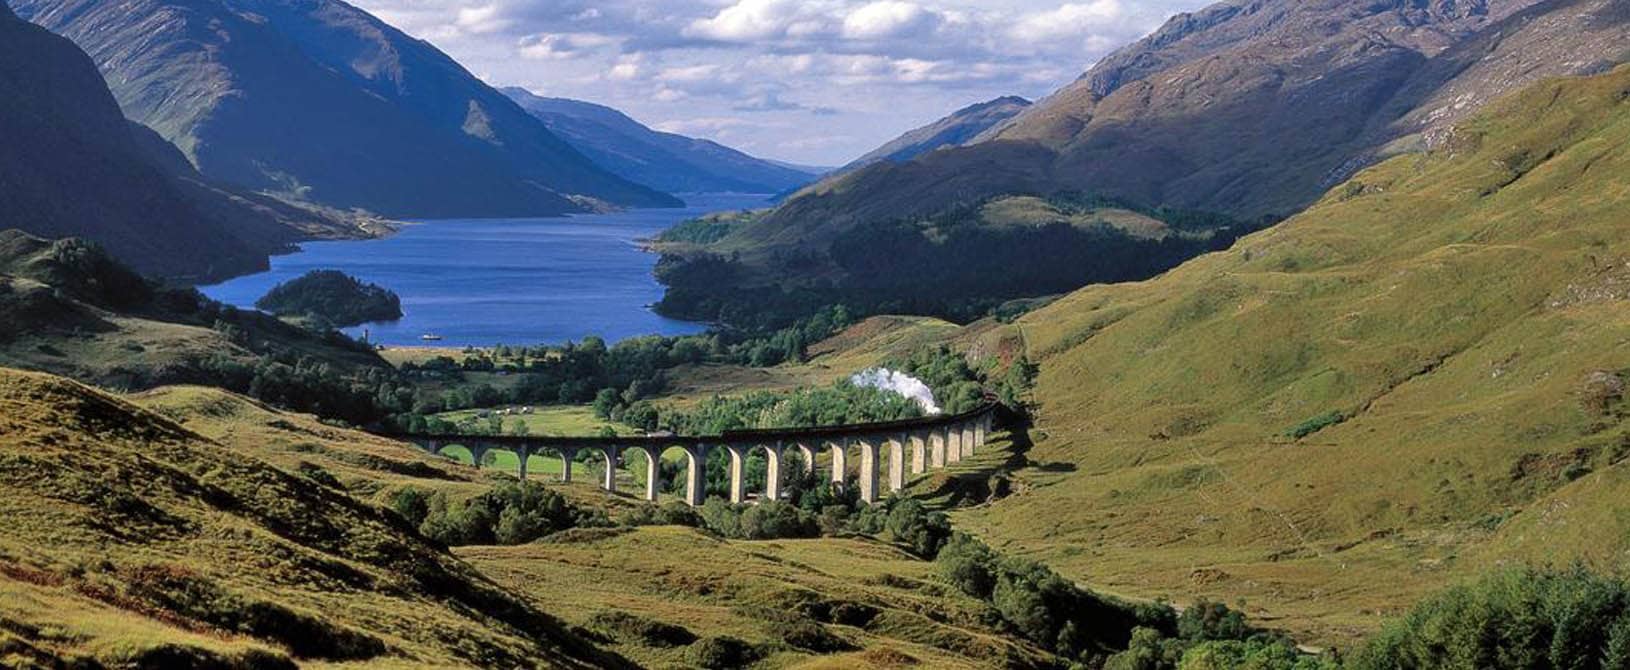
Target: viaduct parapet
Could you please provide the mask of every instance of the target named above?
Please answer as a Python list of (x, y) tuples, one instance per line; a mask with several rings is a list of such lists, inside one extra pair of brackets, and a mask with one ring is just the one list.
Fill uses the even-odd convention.
[(655, 501), (661, 488), (660, 458), (671, 449), (684, 451), (685, 502), (699, 507), (705, 499), (705, 465), (710, 452), (722, 449), (728, 453), (729, 497), (732, 503), (746, 502), (745, 475), (747, 458), (755, 449), (764, 451), (768, 475), (762, 499), (777, 500), (783, 497), (785, 454), (795, 448), (806, 471), (812, 472), (821, 453), (830, 453), (830, 481), (842, 487), (851, 486), (849, 457), (858, 446), (858, 490), (861, 501), (875, 504), (886, 490), (894, 493), (903, 489), (909, 476), (959, 463), (985, 445), (998, 405), (988, 403), (970, 412), (890, 422), (821, 427), (730, 431), (718, 436), (559, 437), (537, 436), (391, 435), (436, 455), (449, 446), (463, 446), (478, 467), (492, 451), (512, 452), (520, 462), (519, 477), (526, 480), (529, 456), (553, 453), (561, 459), (561, 481), (572, 481), (572, 464), (581, 451), (599, 452), (607, 466), (599, 483), (604, 490), (616, 492), (616, 471), (627, 453), (637, 451), (644, 455), (644, 499)]

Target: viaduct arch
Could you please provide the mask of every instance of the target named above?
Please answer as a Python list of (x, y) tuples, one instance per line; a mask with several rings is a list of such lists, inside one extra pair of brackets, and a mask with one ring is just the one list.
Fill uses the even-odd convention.
[[(858, 447), (858, 487), (860, 500), (873, 504), (882, 497), (884, 485), (890, 492), (902, 491), (909, 476), (956, 464), (984, 446), (998, 406), (989, 402), (969, 412), (890, 422), (822, 427), (729, 431), (717, 436), (560, 437), (536, 436), (394, 435), (434, 455), (447, 445), (464, 445), (478, 466), (489, 452), (509, 451), (520, 460), (519, 477), (526, 480), (528, 457), (554, 451), (562, 461), (561, 481), (572, 481), (572, 463), (582, 451), (597, 452), (608, 463), (599, 485), (607, 491), (617, 491), (616, 472), (624, 456), (638, 451), (645, 456), (645, 500), (656, 501), (660, 488), (660, 458), (670, 449), (680, 449), (685, 455), (683, 500), (691, 506), (701, 506), (706, 496), (705, 464), (711, 451), (722, 449), (728, 454), (729, 498), (733, 503), (746, 502), (746, 463), (752, 451), (762, 449), (766, 455), (767, 477), (763, 498), (776, 501), (783, 497), (785, 455), (796, 449), (806, 472), (812, 472), (821, 453), (830, 452), (831, 482), (847, 487), (851, 447)], [(887, 472), (882, 470), (887, 455)]]

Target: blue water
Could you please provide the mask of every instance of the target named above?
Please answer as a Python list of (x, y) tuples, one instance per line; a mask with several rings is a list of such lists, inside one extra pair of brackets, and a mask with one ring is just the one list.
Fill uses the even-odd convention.
[[(713, 211), (764, 207), (765, 196), (705, 195), (687, 197), (688, 208), (667, 210), (635, 210), (610, 214), (541, 219), (440, 220), (417, 222), (382, 240), (306, 243), (298, 253), (272, 258), (271, 270), (200, 289), (214, 299), (246, 309), (275, 285), (317, 269), (336, 269), (389, 289), (401, 296), (404, 317), (398, 322), (366, 324), (346, 331), (385, 345), (485, 346), (554, 344), (598, 334), (610, 341), (648, 334), (677, 335), (703, 331), (703, 325), (660, 317), (648, 308), (662, 296), (662, 288), (651, 275), (657, 256), (642, 251), (635, 241), (654, 235), (680, 221)], [(442, 342), (422, 342), (419, 336), (429, 333), (443, 336)]]

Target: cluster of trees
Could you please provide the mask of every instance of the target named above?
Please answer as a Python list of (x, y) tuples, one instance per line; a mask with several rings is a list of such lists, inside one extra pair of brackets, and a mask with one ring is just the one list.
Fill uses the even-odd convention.
[(1289, 638), (1249, 626), (1242, 615), (1218, 603), (1201, 601), (1178, 616), (1175, 630), (1149, 627), (1136, 629), (1126, 650), (1108, 658), (1105, 670), (1336, 670), (1431, 670), (1441, 668), (1509, 668), (1607, 670), (1630, 668), (1630, 583), (1577, 567), (1567, 570), (1507, 569), (1447, 590), (1416, 605), (1407, 616), (1392, 623), (1344, 659), (1300, 653)]
[[(240, 393), (282, 408), (361, 426), (382, 426), (390, 417), (410, 410), (419, 394), (414, 385), (377, 357), (371, 347), (334, 330), (310, 330), (289, 325), (258, 312), (244, 311), (196, 295), (185, 308), (188, 320), (208, 326), (238, 346), (257, 355), (251, 360), (220, 353), (197, 363), (198, 371), (187, 379), (166, 381), (206, 384)], [(179, 306), (183, 301), (178, 297), (170, 302)]]
[(717, 396), (703, 400), (691, 409), (665, 412), (661, 418), (661, 427), (680, 433), (695, 435), (716, 435), (728, 430), (807, 427), (888, 421), (922, 417), (923, 409), (916, 402), (891, 391), (854, 385), (846, 379), (824, 387), (808, 387), (787, 391), (758, 391), (736, 396)]
[(862, 535), (886, 538), (922, 557), (932, 559), (952, 534), (949, 520), (943, 513), (931, 511), (918, 500), (892, 496), (873, 505), (861, 503), (853, 487), (840, 488), (812, 473), (792, 477), (785, 500), (760, 502), (756, 504), (730, 504), (724, 497), (712, 496), (698, 509), (675, 501), (664, 506), (647, 505), (636, 508), (619, 518), (618, 522), (629, 526), (678, 525), (705, 529), (727, 538), (745, 540), (762, 540), (847, 535)]
[(947, 346), (941, 345), (936, 347), (922, 347), (903, 357), (892, 358), (884, 362), (882, 367), (904, 372), (922, 381), (930, 387), (943, 412), (950, 414), (957, 414), (975, 409), (985, 402), (984, 390), (988, 373), (969, 364), (967, 357)]
[[(467, 349), (460, 361), (446, 355), (420, 364), (405, 364), (401, 370), (407, 380), (434, 381), (448, 387), (438, 395), (421, 393), (396, 419), (396, 426), (414, 432), (435, 432), (452, 426), (435, 423), (430, 414), (506, 404), (592, 404), (600, 417), (647, 429), (658, 428), (658, 416), (645, 400), (667, 389), (667, 372), (682, 365), (717, 363), (765, 367), (803, 359), (808, 346), (853, 324), (847, 308), (833, 305), (782, 329), (755, 334), (722, 330), (700, 335), (670, 337), (654, 336), (632, 338), (610, 345), (597, 336), (559, 346), (515, 347), (500, 345), (490, 350)], [(462, 384), (465, 372), (500, 372), (517, 376), (519, 381), (501, 390), (488, 384)]]
[(662, 232), (656, 239), (661, 242), (679, 242), (706, 245), (719, 241), (740, 227), (760, 217), (762, 212), (743, 211), (715, 214), (684, 221)]
[(399, 297), (393, 292), (376, 284), (366, 283), (337, 270), (314, 270), (302, 276), (274, 287), (254, 304), (258, 309), (280, 316), (302, 317), (310, 320), (321, 329), (352, 326), (368, 322), (397, 320), (403, 316)]
[(503, 483), (491, 491), (465, 500), (454, 499), (441, 492), (430, 493), (413, 487), (402, 488), (391, 494), (391, 507), (400, 516), (416, 526), (424, 536), (448, 546), (479, 545), (512, 545), (528, 543), (561, 530), (580, 527), (605, 527), (613, 525), (601, 510), (574, 505), (562, 496), (533, 482)]
[(1576, 567), (1568, 570), (1511, 569), (1493, 574), (1473, 583), (1455, 587), (1417, 604), (1407, 616), (1389, 625), (1349, 660), (1348, 666), (1357, 670), (1425, 670), (1431, 668), (1561, 668), (1584, 670), (1616, 670), (1630, 667), (1630, 583)]
[(1107, 670), (1233, 670), (1245, 668), (1256, 670), (1335, 670), (1340, 666), (1335, 656), (1301, 653), (1291, 638), (1251, 626), (1242, 613), (1221, 603), (1202, 599), (1177, 615), (1175, 631), (1144, 627), (1135, 628), (1126, 650), (1110, 656), (1103, 667)]
[(1097, 668), (1110, 655), (1129, 647), (1135, 629), (1146, 628), (1167, 635), (1177, 633), (1176, 613), (1166, 604), (1132, 604), (1083, 590), (1038, 562), (1001, 555), (970, 535), (955, 533), (942, 546), (934, 560), (942, 576), (965, 594), (988, 602), (1003, 624), (1017, 634), (1065, 658), (1073, 659)]

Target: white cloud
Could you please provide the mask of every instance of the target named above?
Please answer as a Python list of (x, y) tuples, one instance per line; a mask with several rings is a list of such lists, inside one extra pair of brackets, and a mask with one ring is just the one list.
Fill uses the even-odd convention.
[(804, 37), (820, 32), (819, 21), (812, 20), (816, 14), (811, 4), (794, 0), (740, 0), (710, 17), (695, 20), (686, 27), (683, 34), (692, 37), (729, 42), (749, 42), (790, 35)]
[(556, 60), (582, 57), (595, 50), (616, 45), (618, 40), (609, 36), (590, 33), (569, 33), (565, 34), (538, 34), (525, 37), (518, 42), (518, 52), (522, 57), (537, 60)]
[(939, 16), (914, 3), (891, 0), (881, 0), (861, 6), (850, 13), (844, 18), (842, 36), (849, 39), (874, 40), (922, 33), (933, 28), (939, 21)]
[(642, 71), (639, 63), (631, 61), (617, 63), (607, 71), (607, 78), (614, 80), (627, 81), (638, 79)]
[(699, 116), (738, 119), (743, 124), (697, 123), (689, 132), (768, 151), (771, 157), (810, 163), (837, 164), (955, 108), (1003, 95), (1043, 96), (1080, 75), (1097, 58), (1153, 29), (1173, 11), (1197, 9), (1213, 0), (350, 0), (413, 35), (428, 40), (492, 82), (608, 104), (641, 119), (679, 123)]
[(507, 30), (513, 23), (501, 14), (501, 9), (497, 4), (473, 7), (463, 7), (458, 10), (454, 23), (454, 27), (471, 34), (487, 34)]
[(1028, 15), (1016, 22), (1009, 31), (1010, 36), (1016, 40), (1027, 42), (1043, 42), (1057, 40), (1085, 39), (1097, 33), (1113, 27), (1126, 13), (1119, 0), (1095, 0), (1089, 3), (1079, 4), (1074, 3), (1062, 5), (1054, 9)]

